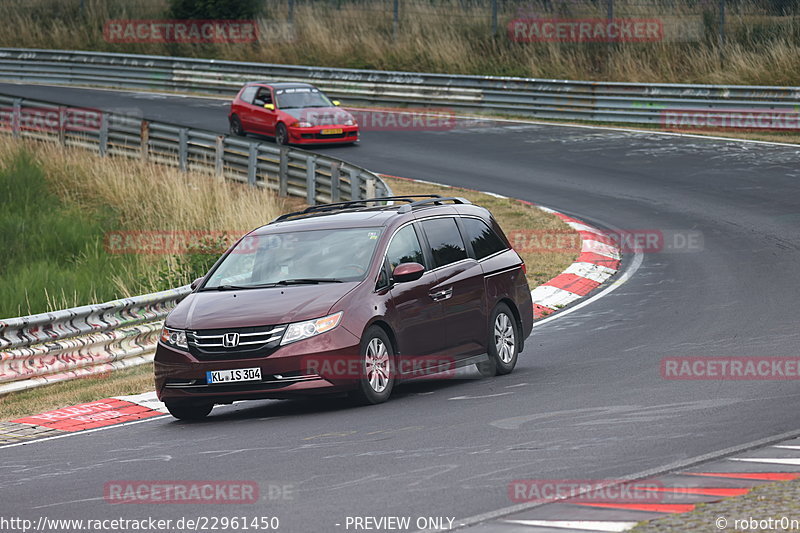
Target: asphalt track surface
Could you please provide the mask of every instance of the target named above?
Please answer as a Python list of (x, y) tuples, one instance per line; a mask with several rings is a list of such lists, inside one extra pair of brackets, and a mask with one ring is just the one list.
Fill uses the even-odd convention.
[[(0, 515), (66, 518), (221, 516), (279, 516), (282, 531), (343, 531), (346, 516), (443, 516), (464, 518), (510, 506), (507, 485), (515, 479), (613, 479), (800, 428), (800, 389), (796, 381), (674, 381), (660, 376), (661, 358), (677, 356), (800, 356), (797, 309), (800, 251), (800, 150), (791, 147), (548, 125), (496, 122), (479, 124), (464, 123), (452, 131), (406, 132), (364, 131), (360, 145), (319, 150), (380, 172), (492, 191), (549, 206), (598, 225), (624, 229), (697, 231), (703, 235), (702, 249), (680, 253), (646, 253), (630, 279), (613, 292), (565, 316), (536, 327), (513, 375), (501, 378), (451, 380), (410, 385), (398, 389), (389, 403), (358, 409), (341, 400), (252, 402), (216, 408), (205, 423), (186, 423), (167, 418), (0, 450)], [(290, 499), (267, 500), (258, 505), (108, 505), (102, 500), (104, 483), (117, 480), (206, 480), (247, 480), (294, 487)], [(110, 110), (139, 110), (147, 118), (224, 132), (227, 128), (224, 101), (63, 88), (0, 85), (0, 92)], [(630, 267), (632, 255), (627, 254), (622, 268)]]

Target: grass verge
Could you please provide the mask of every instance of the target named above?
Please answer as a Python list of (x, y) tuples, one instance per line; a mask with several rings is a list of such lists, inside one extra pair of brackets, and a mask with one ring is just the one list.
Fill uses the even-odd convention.
[(69, 406), (98, 400), (115, 396), (130, 395), (153, 390), (153, 365), (149, 363), (96, 377), (82, 378), (0, 396), (0, 422), (7, 421)]
[[(302, 200), (279, 198), (271, 192), (211, 178), (207, 175), (184, 173), (169, 167), (120, 158), (101, 158), (87, 151), (1, 137), (0, 143), (0, 317), (14, 317), (110, 300), (179, 286), (204, 273), (218, 255), (225, 242), (267, 222), (285, 210), (302, 205)], [(126, 246), (114, 247), (112, 237), (120, 239)]]

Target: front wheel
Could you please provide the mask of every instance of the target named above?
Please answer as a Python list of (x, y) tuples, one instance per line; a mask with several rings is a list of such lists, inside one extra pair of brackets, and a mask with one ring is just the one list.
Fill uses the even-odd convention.
[(367, 404), (376, 404), (384, 402), (389, 399), (395, 382), (395, 374), (394, 355), (392, 345), (385, 330), (377, 326), (371, 326), (366, 332), (362, 339), (360, 351), (360, 371), (357, 388), (350, 394), (358, 403)]
[(282, 123), (278, 123), (276, 127), (276, 131), (275, 138), (276, 144), (281, 145), (286, 145), (288, 142), (288, 132), (286, 126)]
[(205, 418), (210, 413), (213, 408), (213, 404), (197, 404), (170, 402), (165, 402), (166, 407), (172, 416), (181, 420), (200, 420)]
[(519, 334), (515, 318), (509, 307), (502, 302), (496, 306), (491, 316), (488, 344), (488, 350), (489, 361), (476, 365), (481, 374), (488, 377), (507, 374), (512, 372), (517, 362), (519, 350)]
[(230, 133), (235, 136), (246, 136), (246, 132), (243, 128), (241, 121), (239, 117), (234, 114), (230, 119), (229, 123), (230, 127)]

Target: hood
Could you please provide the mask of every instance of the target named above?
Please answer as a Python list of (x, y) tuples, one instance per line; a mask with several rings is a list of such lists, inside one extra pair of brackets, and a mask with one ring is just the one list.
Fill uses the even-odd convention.
[(204, 291), (192, 293), (175, 307), (166, 320), (166, 324), (171, 327), (186, 329), (222, 329), (283, 324), (317, 318), (326, 316), (333, 305), (357, 286), (359, 282), (347, 282), (330, 284), (307, 285), (254, 289), (219, 291)]
[(308, 122), (315, 126), (336, 125), (341, 125), (348, 120), (355, 120), (353, 116), (347, 111), (339, 107), (328, 107), (324, 108), (312, 108), (290, 109), (282, 110), (286, 113), (289, 114), (298, 120)]

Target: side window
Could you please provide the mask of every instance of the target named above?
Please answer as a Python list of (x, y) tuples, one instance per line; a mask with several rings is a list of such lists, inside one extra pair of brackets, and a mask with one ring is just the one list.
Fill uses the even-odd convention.
[(387, 259), (390, 264), (391, 269), (402, 263), (415, 262), (425, 266), (424, 259), (421, 246), (414, 229), (412, 225), (408, 225), (400, 230), (395, 234), (387, 251)]
[(241, 98), (244, 102), (251, 104), (253, 103), (253, 100), (258, 88), (257, 86), (248, 86), (242, 91)]
[(472, 218), (462, 218), (462, 223), (466, 233), (466, 237), (470, 240), (473, 249), (478, 260), (507, 249), (507, 247), (498, 235), (484, 222), (478, 219)]
[(272, 104), (272, 96), (270, 88), (262, 88), (264, 87), (258, 89), (258, 93), (254, 101), (255, 104), (263, 106), (265, 104)]
[(464, 259), (468, 257), (462, 238), (457, 225), (455, 219), (449, 217), (426, 220), (420, 222), (423, 228), (430, 244), (434, 262), (436, 267), (443, 266)]

